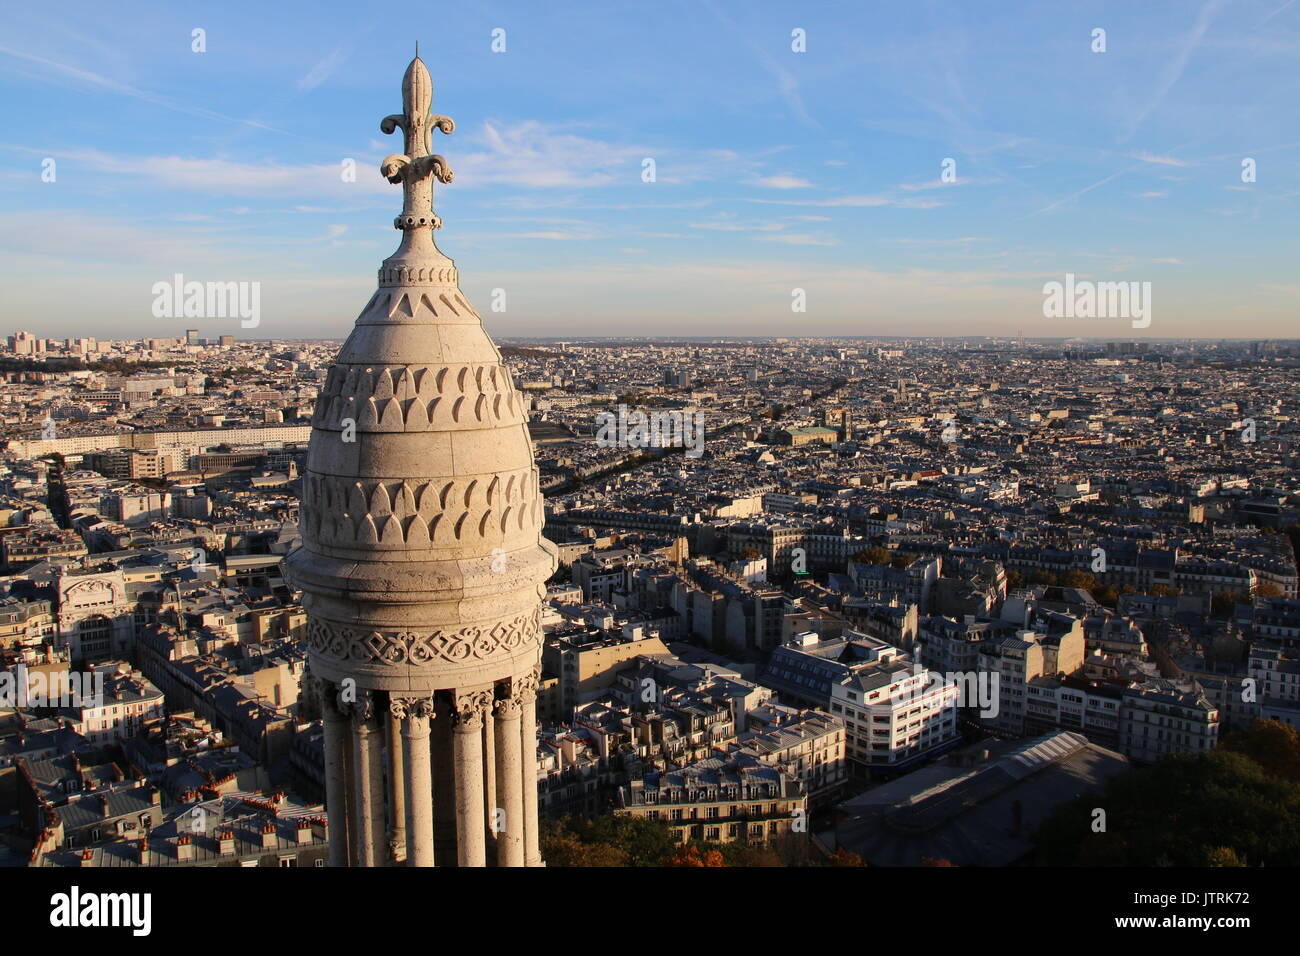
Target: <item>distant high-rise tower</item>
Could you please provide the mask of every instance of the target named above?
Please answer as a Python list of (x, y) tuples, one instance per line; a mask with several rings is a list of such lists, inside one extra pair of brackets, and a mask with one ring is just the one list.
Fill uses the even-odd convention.
[(431, 132), (452, 133), (452, 119), (430, 113), (433, 85), (418, 55), (403, 75), (403, 113), (383, 119), (382, 132), (404, 131), (405, 153), (387, 157), (380, 168), (387, 179), (404, 187), (400, 247), (379, 269), (378, 287), (337, 356), (315, 406), (301, 503), (302, 546), (284, 559), (286, 577), (304, 594), (311, 677), (321, 691), (331, 865), (485, 866), (490, 852), (498, 865), (538, 865), (535, 700), (540, 673), (541, 597), (558, 560), (556, 548), (542, 538), (543, 508), (527, 423), (527, 408), (476, 312), (458, 288), (457, 269), (434, 243), (433, 179), (448, 184), (453, 176), (444, 159), (430, 152)]

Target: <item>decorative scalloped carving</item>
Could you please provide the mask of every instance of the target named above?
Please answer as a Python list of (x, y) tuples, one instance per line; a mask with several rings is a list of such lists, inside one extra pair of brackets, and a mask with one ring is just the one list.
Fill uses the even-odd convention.
[(342, 428), (342, 420), (350, 417), (360, 432), (448, 430), (460, 423), (490, 424), (500, 428), (526, 422), (525, 401), (515, 389), (506, 370), (497, 365), (429, 366), (377, 366), (337, 365), (332, 368), (313, 410), (312, 425), (317, 428)]
[(519, 648), (541, 644), (540, 608), (499, 622), (470, 625), (457, 629), (439, 629), (431, 631), (378, 631), (344, 627), (317, 620), (309, 621), (307, 643), (309, 652), (336, 663), (351, 662), (397, 666), (415, 666), (434, 665), (440, 662), (458, 664), (488, 661), (513, 654)]
[(309, 473), (305, 476), (300, 520), (305, 538), (329, 546), (376, 546), (406, 549), (453, 547), (470, 543), (469, 532), (481, 540), (495, 540), (504, 532), (542, 527), (542, 503), (535, 470), (530, 469), (490, 476), (488, 494), (477, 494), (479, 478), (352, 479), (345, 477)]
[[(386, 288), (415, 285), (433, 285), (456, 288), (458, 281), (458, 273), (454, 266), (439, 268), (414, 268), (404, 266), (400, 267), (381, 267), (378, 271), (378, 282), (381, 287)], [(478, 313), (464, 301), (463, 297), (457, 294), (457, 301), (465, 306), (464, 311), (479, 319)]]

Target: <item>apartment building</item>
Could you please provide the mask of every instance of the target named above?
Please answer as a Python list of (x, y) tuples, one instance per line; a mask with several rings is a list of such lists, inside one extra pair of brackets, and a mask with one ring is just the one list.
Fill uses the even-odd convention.
[(711, 759), (672, 771), (650, 771), (619, 789), (616, 813), (666, 822), (679, 843), (698, 841), (728, 843), (739, 840), (761, 845), (793, 834), (806, 838), (808, 831), (808, 802), (797, 779), (771, 766), (747, 766)]
[(63, 708), (63, 715), (68, 717), (71, 728), (95, 744), (119, 742), (140, 732), (145, 721), (163, 716), (165, 708), (164, 693), (140, 672), (123, 663), (112, 663), (98, 666), (95, 671), (104, 676), (102, 699), (95, 699), (90, 695), (85, 695), (72, 706)]
[(559, 678), (559, 697), (556, 715), (562, 719), (578, 705), (614, 684), (619, 668), (641, 655), (669, 655), (669, 650), (658, 637), (628, 640), (621, 635), (613, 636), (601, 631), (581, 628), (565, 632), (557, 632), (547, 637), (543, 645), (542, 660), (543, 670)]
[(1113, 750), (1119, 750), (1121, 745), (1121, 719), (1124, 697), (1124, 686), (1071, 677), (1038, 676), (1030, 679), (1026, 687), (1025, 734), (1031, 736), (1053, 733), (1058, 730), (1080, 732), (1092, 743)]
[(1252, 690), (1256, 715), (1264, 719), (1274, 719), (1300, 729), (1300, 651), (1275, 644), (1261, 644), (1252, 646), (1248, 660), (1248, 678), (1254, 682)]
[(1205, 696), (1194, 682), (1183, 685), (1168, 680), (1153, 679), (1125, 690), (1121, 718), (1121, 751), (1135, 762), (1154, 762), (1169, 754), (1212, 750), (1218, 744), (1219, 710)]
[(898, 773), (941, 752), (957, 740), (958, 687), (931, 677), (929, 670), (903, 657), (898, 647), (849, 629), (842, 637), (824, 638), (812, 632), (799, 633), (774, 653), (761, 681), (789, 700), (818, 707), (845, 721), (846, 753), (850, 774), (857, 778)]
[(605, 551), (587, 553), (572, 564), (573, 582), (582, 589), (584, 599), (588, 602), (611, 603), (613, 591), (623, 589), (625, 585), (627, 564), (634, 556), (634, 552), (626, 549), (613, 549)]
[(748, 723), (755, 730), (740, 735), (739, 753), (751, 757), (758, 762), (782, 768), (797, 778), (809, 800), (809, 809), (815, 809), (833, 804), (843, 791), (849, 780), (847, 761), (847, 731), (842, 718), (815, 711), (798, 711), (769, 703), (748, 713)]

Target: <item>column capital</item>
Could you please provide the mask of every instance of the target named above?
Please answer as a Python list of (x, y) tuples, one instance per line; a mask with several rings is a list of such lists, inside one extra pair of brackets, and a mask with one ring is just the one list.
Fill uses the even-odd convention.
[(373, 692), (368, 690), (363, 690), (357, 693), (356, 700), (350, 706), (351, 716), (354, 724), (359, 728), (370, 723), (376, 715), (375, 696)]
[(541, 667), (539, 663), (524, 673), (512, 679), (512, 688), (516, 696), (523, 702), (530, 702), (536, 699), (540, 685)]
[(453, 703), (453, 717), (456, 730), (479, 730), (483, 727), (487, 713), (493, 702), (493, 693), (491, 689), (470, 691), (455, 691)]
[(392, 716), (402, 720), (409, 718), (419, 718), (432, 719), (435, 715), (434, 703), (431, 697), (405, 697), (389, 696), (389, 710)]
[(342, 721), (349, 721), (353, 718), (355, 704), (350, 695), (345, 695), (337, 684), (325, 684), (321, 695), (323, 714), (326, 720), (331, 719)]
[(345, 698), (341, 688), (337, 683), (318, 679), (316, 683), (316, 688), (323, 718), (328, 719), (344, 720), (349, 718), (351, 714), (352, 702), (350, 696)]
[(516, 720), (522, 715), (524, 703), (516, 691), (509, 696), (494, 699), (492, 705), (493, 714), (496, 719), (503, 720)]

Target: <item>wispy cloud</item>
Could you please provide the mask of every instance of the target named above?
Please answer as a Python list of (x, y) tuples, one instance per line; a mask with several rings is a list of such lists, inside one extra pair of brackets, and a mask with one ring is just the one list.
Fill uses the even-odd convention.
[(992, 241), (987, 237), (970, 237), (938, 238), (896, 238), (888, 239), (884, 241), (901, 244), (920, 246), (935, 246), (965, 244)]
[(305, 92), (311, 91), (327, 80), (347, 58), (348, 52), (345, 47), (340, 46), (336, 48), (314, 65), (298, 82), (298, 90)]
[[(392, 195), (397, 191), (379, 175), (377, 164), (359, 163), (355, 181), (344, 180), (342, 164), (330, 163), (309, 165), (243, 162), (221, 158), (201, 159), (177, 156), (134, 156), (81, 148), (64, 154), (56, 150), (49, 154), (67, 157), (67, 163), (110, 174), (147, 179), (153, 187), (182, 189), (199, 194), (282, 196), (319, 195), (354, 196), (366, 193)], [(367, 164), (374, 171), (368, 175), (365, 170)]]
[(773, 242), (799, 246), (833, 246), (839, 244), (838, 240), (809, 234), (785, 233), (767, 234), (755, 237), (760, 241)]
[(1294, 4), (1297, 0), (1288, 0), (1284, 4), (1272, 11), (1260, 24), (1261, 26), (1271, 20)]
[(778, 189), (794, 189), (811, 188), (812, 184), (806, 180), (798, 177), (783, 175), (774, 175), (759, 178), (753, 181), (752, 185)]
[(1178, 167), (1185, 167), (1190, 165), (1187, 161), (1173, 156), (1163, 155), (1157, 155), (1145, 151), (1130, 155), (1131, 157), (1145, 163)]
[(731, 218), (689, 223), (690, 228), (709, 231), (732, 232), (747, 232), (778, 231), (784, 228), (782, 224), (768, 221), (752, 222), (743, 222)]
[(612, 144), (570, 133), (559, 132), (535, 120), (507, 125), (488, 121), (477, 132), (466, 139), (479, 150), (459, 155), (452, 164), (457, 174), (457, 182), (469, 186), (500, 184), (537, 188), (582, 188), (607, 185), (620, 180), (629, 183), (639, 182), (644, 157), (654, 158), (656, 152), (645, 147)]
[(705, 0), (704, 4), (716, 18), (735, 33), (756, 58), (762, 67), (776, 82), (778, 91), (790, 110), (799, 120), (807, 125), (820, 128), (820, 124), (809, 114), (800, 92), (799, 82), (789, 70), (777, 62), (773, 56), (763, 47), (757, 44), (746, 34), (710, 0)]
[(1160, 106), (1170, 91), (1180, 80), (1193, 54), (1201, 43), (1215, 15), (1223, 4), (1224, 0), (1209, 0), (1200, 7), (1195, 22), (1171, 60), (1167, 62), (1162, 70), (1155, 89), (1147, 103), (1133, 115), (1121, 140), (1128, 140), (1136, 133), (1148, 116)]
[(44, 67), (63, 79), (104, 89), (173, 111), (201, 117), (240, 124), (259, 129), (276, 132), (284, 132), (259, 121), (235, 117), (186, 103), (174, 101), (167, 97), (123, 83), (90, 71), (0, 45), (0, 53), (17, 59)]
[(1054, 210), (1064, 204), (1072, 201), (1112, 181), (1138, 167), (1129, 167), (1129, 168), (1118, 171), (1079, 190), (1055, 201), (1031, 213), (1030, 217)]
[(819, 199), (791, 199), (787, 200), (752, 198), (744, 200), (752, 203), (822, 207), (829, 208), (841, 207), (858, 208), (886, 207), (922, 209), (935, 208), (946, 204), (936, 201), (894, 197), (886, 195), (848, 195)]

